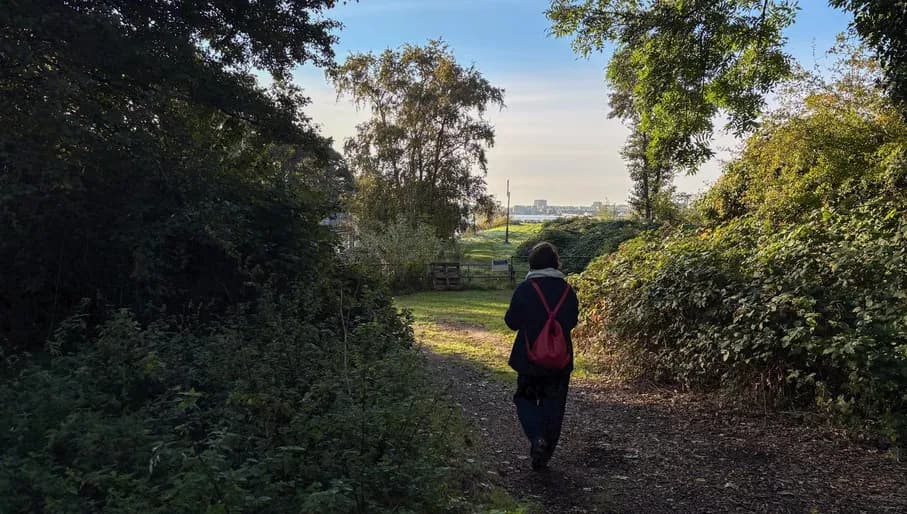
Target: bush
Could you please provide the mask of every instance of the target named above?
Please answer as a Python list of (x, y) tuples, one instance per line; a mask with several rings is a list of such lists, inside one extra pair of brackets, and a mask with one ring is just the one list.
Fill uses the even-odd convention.
[(876, 96), (863, 92), (868, 98), (851, 98), (852, 91), (847, 96), (837, 93), (815, 94), (804, 101), (808, 111), (799, 115), (771, 117), (761, 131), (749, 139), (740, 157), (729, 164), (724, 174), (698, 203), (706, 219), (712, 222), (727, 221), (748, 213), (773, 224), (797, 223), (804, 215), (824, 207), (854, 207), (881, 195), (900, 195), (907, 186), (907, 141), (903, 117)]
[(506, 214), (496, 213), (492, 216), (487, 216), (478, 222), (476, 228), (479, 231), (488, 230), (504, 226), (508, 224), (508, 222), (512, 225), (516, 225), (520, 223), (519, 221), (509, 220), (509, 218)]
[(907, 437), (907, 256), (907, 204), (900, 185), (907, 174), (907, 127), (885, 107), (874, 110), (844, 101), (825, 101), (790, 119), (777, 121), (749, 140), (743, 153), (700, 204), (711, 224), (705, 227), (649, 232), (624, 244), (618, 252), (595, 260), (576, 281), (583, 308), (584, 329), (590, 340), (630, 361), (637, 372), (657, 380), (669, 380), (702, 387), (756, 388), (778, 401), (813, 402), (824, 412), (851, 420), (864, 419), (887, 431), (894, 439)]
[(359, 236), (359, 243), (354, 256), (361, 267), (371, 268), (378, 267), (393, 289), (399, 290), (417, 286), (425, 280), (428, 264), (437, 257), (442, 248), (442, 244), (433, 227), (421, 222), (414, 224), (400, 216), (395, 222), (383, 226), (363, 229)]
[(586, 332), (599, 335), (606, 344), (619, 345), (654, 379), (668, 379), (699, 386), (750, 385), (755, 375), (772, 382), (768, 385), (792, 398), (814, 398), (825, 405), (871, 418), (879, 416), (899, 418), (897, 425), (903, 432), (907, 401), (902, 392), (907, 385), (907, 278), (907, 219), (904, 214), (907, 205), (878, 202), (851, 210), (815, 212), (799, 224), (777, 231), (750, 217), (710, 229), (682, 231), (663, 238), (652, 232), (624, 245), (620, 252), (593, 262), (578, 282)]
[(431, 397), (422, 361), (413, 347), (411, 328), (399, 318), (387, 297), (349, 274), (334, 275), (327, 269), (322, 277), (285, 296), (268, 296), (212, 323), (170, 317), (143, 328), (129, 310), (120, 310), (96, 330), (88, 328), (79, 314), (63, 324), (50, 343), (51, 357), (21, 361), (15, 369), (5, 368), (6, 378), (0, 388), (1, 443), (5, 456), (0, 465), (0, 512), (20, 512), (426, 512), (444, 510), (453, 482), (448, 463), (456, 441), (447, 437), (449, 418), (457, 414)]
[(640, 223), (628, 220), (610, 221), (603, 221), (590, 218), (578, 217), (577, 218), (559, 219), (546, 222), (535, 236), (523, 242), (516, 250), (514, 257), (527, 260), (530, 249), (541, 241), (547, 241), (555, 245), (560, 253), (564, 271), (568, 273), (582, 272), (591, 260), (600, 255), (615, 251), (622, 242), (639, 234), (643, 227)]

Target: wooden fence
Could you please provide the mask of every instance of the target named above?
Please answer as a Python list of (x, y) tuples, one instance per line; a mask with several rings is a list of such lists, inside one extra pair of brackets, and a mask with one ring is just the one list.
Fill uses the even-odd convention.
[(429, 264), (429, 276), (432, 287), (437, 290), (463, 289), (470, 287), (501, 287), (515, 284), (515, 270), (508, 260), (507, 265), (494, 267), (489, 264), (479, 264), (452, 262), (437, 262)]

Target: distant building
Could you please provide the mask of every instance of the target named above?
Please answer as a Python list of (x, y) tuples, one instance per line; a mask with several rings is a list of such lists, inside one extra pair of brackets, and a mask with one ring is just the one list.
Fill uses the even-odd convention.
[(601, 201), (597, 201), (592, 203), (591, 207), (592, 211), (599, 211), (603, 208), (603, 204)]
[(537, 199), (539, 200), (535, 200), (533, 206), (537, 209), (543, 209), (547, 208), (547, 200), (543, 199)]

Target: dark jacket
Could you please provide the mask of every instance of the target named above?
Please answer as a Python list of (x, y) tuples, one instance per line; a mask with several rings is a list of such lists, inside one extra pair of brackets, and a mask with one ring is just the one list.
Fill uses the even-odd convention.
[[(573, 350), (571, 331), (577, 324), (579, 306), (577, 297), (572, 288), (560, 309), (557, 318), (565, 334), (571, 358), (567, 367), (562, 370), (551, 370), (536, 365), (529, 361), (527, 350), (527, 334), (530, 341), (534, 341), (545, 323), (548, 315), (535, 289), (529, 281), (524, 281), (518, 285), (513, 294), (509, 309), (505, 315), (505, 321), (508, 327), (517, 332), (509, 360), (509, 365), (519, 374), (537, 376), (554, 375), (571, 372), (573, 368)], [(541, 287), (550, 308), (554, 309), (560, 299), (567, 284), (563, 279), (546, 277), (534, 279)]]

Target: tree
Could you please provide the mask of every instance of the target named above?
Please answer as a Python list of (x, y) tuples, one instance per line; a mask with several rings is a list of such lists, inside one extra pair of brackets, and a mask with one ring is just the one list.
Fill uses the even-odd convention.
[(729, 117), (728, 128), (738, 135), (751, 130), (764, 103), (763, 95), (790, 72), (789, 58), (782, 50), (784, 39), (781, 31), (794, 20), (795, 2), (785, 0), (553, 0), (546, 14), (553, 21), (552, 32), (557, 36), (573, 36), (573, 48), (584, 57), (613, 43), (614, 48), (606, 73), (611, 90), (612, 116), (627, 119), (639, 118), (638, 128), (647, 135), (646, 153), (652, 161), (671, 162), (692, 172), (713, 154), (709, 146), (713, 131), (713, 119), (721, 112)]
[(626, 161), (634, 184), (630, 198), (630, 204), (648, 223), (652, 223), (658, 216), (660, 206), (666, 201), (670, 201), (673, 190), (671, 183), (674, 172), (669, 163), (660, 162), (652, 160), (647, 153), (649, 141), (649, 136), (639, 128), (639, 123), (634, 123), (633, 130), (627, 142), (622, 150), (622, 156)]
[(841, 38), (831, 52), (836, 58), (830, 72), (804, 72), (794, 81), (779, 90), (780, 107), (766, 115), (763, 125), (747, 142), (739, 157), (726, 165), (723, 174), (697, 204), (706, 219), (722, 222), (748, 215), (755, 215), (777, 226), (799, 222), (811, 211), (829, 207), (849, 209), (879, 197), (902, 198), (907, 182), (907, 132), (905, 120), (881, 85), (879, 64), (865, 47)]
[[(796, 1), (788, 0), (553, 0), (547, 14), (553, 23), (552, 32), (558, 36), (574, 36), (574, 50), (586, 56), (613, 43), (614, 49), (607, 68), (607, 78), (611, 87), (612, 116), (627, 118), (640, 115), (641, 127), (650, 137), (648, 152), (653, 159), (670, 158), (690, 172), (712, 155), (709, 145), (715, 116), (721, 112), (729, 117), (728, 127), (738, 136), (753, 129), (764, 102), (763, 97), (779, 81), (790, 75), (790, 58), (783, 51), (784, 38), (781, 32), (795, 19)], [(828, 0), (832, 6), (854, 13), (853, 26), (867, 44), (875, 50), (884, 70), (886, 85), (894, 100), (907, 112), (907, 3), (884, 0)]]
[[(447, 420), (431, 390), (408, 325), (382, 287), (337, 258), (334, 236), (318, 223), (336, 207), (351, 178), (342, 161), (301, 113), (306, 101), (287, 80), (291, 69), (302, 62), (331, 63), (334, 23), (321, 18), (333, 0), (5, 0), (0, 3), (0, 380), (0, 512), (284, 513), (313, 512), (441, 512), (452, 505), (454, 449), (446, 435)], [(271, 73), (275, 87), (259, 87), (253, 69)]]
[(474, 66), (464, 67), (458, 64), (448, 46), (440, 41), (431, 41), (426, 47), (406, 45), (398, 50), (388, 50), (377, 56), (371, 53), (353, 55), (329, 73), (340, 96), (349, 95), (357, 106), (368, 106), (373, 118), (357, 127), (357, 135), (345, 143), (345, 154), (357, 178), (358, 190), (352, 205), (353, 212), (365, 223), (389, 223), (402, 215), (413, 224), (420, 220), (434, 226), (439, 236), (450, 237), (465, 218), (470, 205), (488, 205), (484, 176), (487, 171), (486, 149), (494, 144), (494, 128), (483, 116), (489, 106), (503, 107), (503, 90), (492, 86)]

